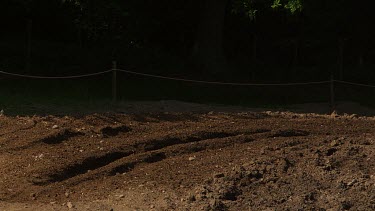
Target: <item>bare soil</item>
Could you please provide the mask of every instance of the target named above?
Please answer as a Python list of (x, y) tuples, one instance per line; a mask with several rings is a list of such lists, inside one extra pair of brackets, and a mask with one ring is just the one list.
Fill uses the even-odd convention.
[(233, 108), (223, 112), (205, 107), (205, 109), (178, 111), (155, 110), (151, 112), (108, 113), (62, 116), (32, 116), (20, 117), (0, 116), (0, 210), (271, 210), (375, 210), (375, 123), (373, 117), (359, 117), (355, 115), (327, 115), (268, 111), (242, 111)]

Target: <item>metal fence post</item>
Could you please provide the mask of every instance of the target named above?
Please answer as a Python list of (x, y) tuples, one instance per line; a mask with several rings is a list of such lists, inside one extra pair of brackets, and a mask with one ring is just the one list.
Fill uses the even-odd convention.
[(114, 61), (112, 63), (112, 99), (113, 103), (116, 103), (117, 101), (117, 63), (118, 62)]
[(331, 73), (330, 86), (330, 106), (331, 112), (334, 112), (335, 110), (335, 95), (334, 84), (335, 80), (334, 82), (334, 77), (333, 73)]

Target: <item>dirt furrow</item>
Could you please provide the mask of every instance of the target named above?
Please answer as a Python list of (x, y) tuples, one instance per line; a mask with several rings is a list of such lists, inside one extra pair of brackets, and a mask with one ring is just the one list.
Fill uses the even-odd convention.
[[(178, 147), (178, 150), (173, 152), (173, 156), (182, 154), (191, 153), (213, 148), (230, 146), (241, 141), (237, 140), (233, 142), (227, 142), (226, 138), (240, 136), (237, 134), (218, 132), (200, 132), (194, 135), (183, 137), (170, 137), (163, 139), (153, 139), (143, 143), (132, 146), (127, 146), (128, 150), (112, 152), (99, 156), (95, 156), (87, 158), (81, 162), (70, 165), (61, 170), (54, 171), (54, 173), (43, 176), (39, 180), (32, 182), (36, 185), (46, 185), (57, 182), (61, 182), (97, 169), (108, 166), (117, 161), (128, 157), (132, 154), (132, 157), (138, 156), (140, 157), (133, 158), (136, 160), (128, 162), (115, 168), (110, 174), (117, 173), (123, 173), (134, 167), (137, 164), (145, 162), (148, 163), (153, 163), (167, 158), (172, 156), (166, 153), (172, 147), (178, 145), (183, 147)], [(246, 141), (252, 141), (252, 139), (247, 138)], [(217, 141), (224, 138), (226, 140)]]

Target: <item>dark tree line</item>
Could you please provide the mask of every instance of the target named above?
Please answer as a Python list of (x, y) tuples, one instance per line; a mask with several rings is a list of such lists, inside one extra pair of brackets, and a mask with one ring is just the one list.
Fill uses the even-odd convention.
[(327, 78), (332, 70), (337, 78), (356, 77), (360, 80), (367, 80), (373, 76), (375, 49), (373, 24), (375, 20), (370, 3), (339, 0), (335, 1), (317, 0), (183, 0), (176, 1), (165, 0), (1, 0), (0, 5), (1, 40), (0, 61), (2, 66), (17, 71), (25, 71), (41, 73), (88, 72), (106, 67), (114, 59), (124, 66), (142, 71), (170, 74), (221, 77), (236, 77), (246, 80), (266, 80), (272, 76), (276, 80), (296, 80), (304, 78), (314, 79)]

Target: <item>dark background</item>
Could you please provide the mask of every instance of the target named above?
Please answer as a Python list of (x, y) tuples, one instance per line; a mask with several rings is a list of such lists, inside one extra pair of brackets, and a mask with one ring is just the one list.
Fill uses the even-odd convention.
[[(308, 0), (302, 1), (303, 9), (295, 11), (282, 7), (272, 8), (272, 1), (250, 0), (157, 0), (90, 0), (74, 1), (50, 0), (1, 0), (0, 5), (0, 69), (7, 72), (47, 76), (77, 75), (102, 71), (110, 69), (112, 61), (116, 60), (119, 68), (138, 72), (192, 79), (213, 81), (252, 83), (274, 83), (330, 80), (331, 73), (335, 79), (375, 85), (375, 50), (374, 25), (375, 16), (370, 1), (344, 1)], [(292, 87), (235, 87), (195, 84), (169, 81), (140, 77), (119, 73), (119, 100), (149, 100), (172, 99), (178, 100), (267, 106), (311, 102), (329, 102), (330, 84)], [(2, 104), (6, 105), (24, 103), (43, 103), (52, 99), (64, 102), (82, 100), (94, 101), (111, 98), (111, 74), (101, 76), (76, 80), (31, 80), (0, 75)], [(372, 105), (372, 98), (375, 89), (340, 84), (336, 84), (336, 100), (350, 100)], [(246, 2), (251, 4), (251, 11), (257, 10), (254, 16), (249, 16)], [(289, 1), (280, 2), (286, 5)]]

